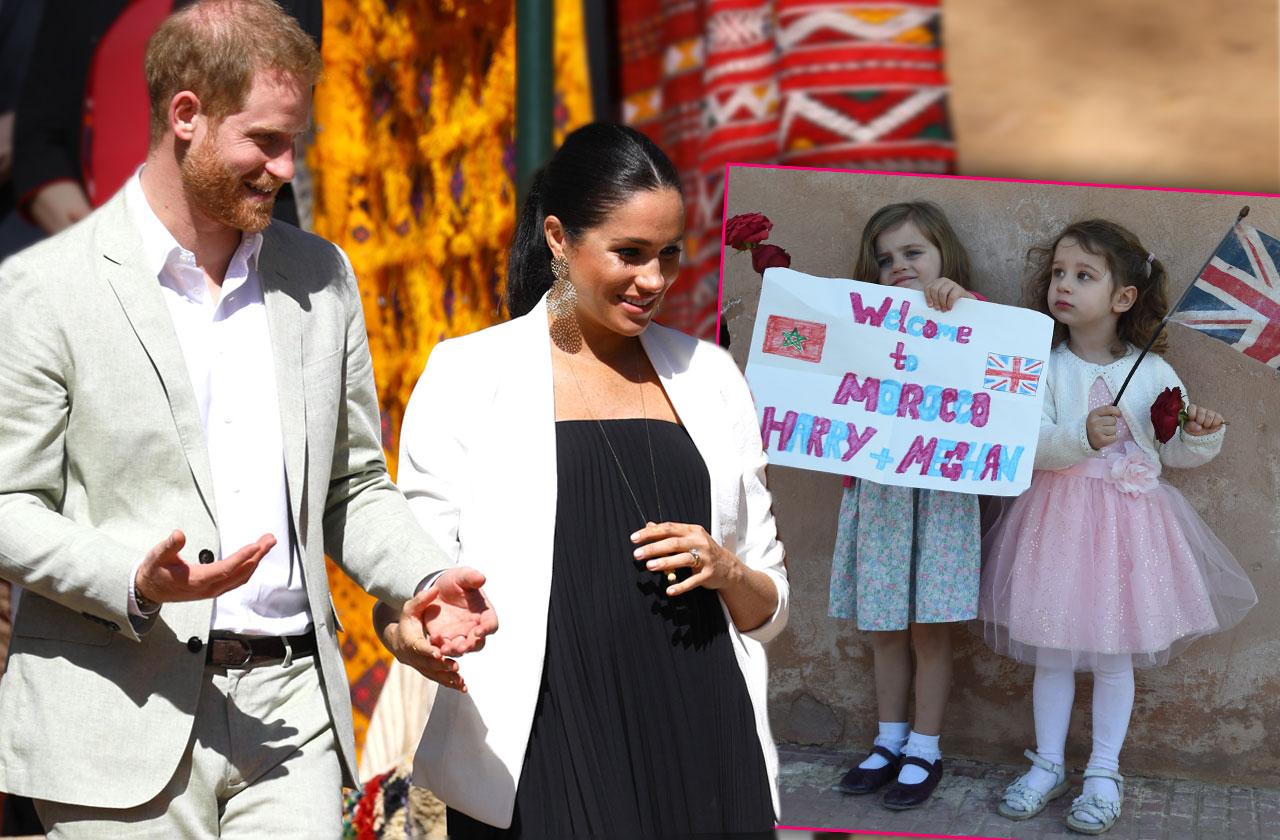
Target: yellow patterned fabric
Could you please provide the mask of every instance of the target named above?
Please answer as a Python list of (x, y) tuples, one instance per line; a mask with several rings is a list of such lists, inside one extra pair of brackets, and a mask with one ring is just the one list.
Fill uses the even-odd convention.
[[(360, 284), (383, 417), (384, 445), (394, 474), (398, 430), (408, 398), (433, 345), (439, 340), (477, 330), (498, 320), (506, 268), (505, 251), (515, 223), (514, 157), (515, 37), (513, 0), (326, 0), (323, 45), (325, 72), (315, 96), (316, 137), (307, 157), (315, 184), (314, 232), (340, 245), (350, 256)], [(331, 565), (329, 579), (345, 630), (342, 647), (352, 688), (357, 743), (362, 743), (369, 716), (386, 675), (388, 658), (370, 626), (371, 599)], [(560, 0), (556, 5), (556, 136), (591, 119), (581, 2)]]

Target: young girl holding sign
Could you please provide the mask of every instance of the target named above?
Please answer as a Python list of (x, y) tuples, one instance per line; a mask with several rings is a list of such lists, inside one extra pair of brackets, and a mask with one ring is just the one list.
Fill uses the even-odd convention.
[[(915, 807), (929, 798), (941, 778), (940, 729), (951, 682), (951, 624), (976, 617), (980, 563), (980, 525), (976, 495), (882, 485), (862, 479), (852, 483), (847, 479), (840, 511), (831, 580), (829, 613), (836, 618), (856, 618), (858, 628), (871, 634), (880, 732), (869, 755), (848, 771), (838, 786), (847, 794), (869, 794), (893, 781), (881, 800), (887, 807), (898, 810)], [(923, 291), (929, 306), (946, 311), (960, 298), (974, 296), (968, 289), (970, 266), (968, 255), (942, 211), (930, 202), (912, 202), (884, 206), (873, 215), (863, 230), (854, 279)], [(915, 723), (908, 724), (908, 699), (912, 683), (912, 645), (915, 650)]]
[[(1029, 490), (1011, 502), (985, 537), (980, 609), (987, 641), (996, 651), (1036, 666), (1033, 694), (1037, 752), (1026, 751), (1033, 767), (1006, 790), (998, 811), (1012, 820), (1029, 819), (1067, 789), (1063, 756), (1078, 670), (1093, 670), (1093, 743), (1082, 794), (1072, 804), (1066, 823), (1072, 830), (1095, 835), (1109, 829), (1119, 817), (1124, 784), (1117, 765), (1134, 698), (1133, 667), (1164, 664), (1197, 637), (1234, 626), (1257, 600), (1245, 573), (1178, 491), (1158, 479), (1162, 465), (1191, 468), (1209, 461), (1221, 448), (1226, 424), (1217, 412), (1188, 403), (1180, 433), (1174, 425), (1181, 402), (1181, 380), (1161, 357), (1149, 354), (1130, 381), (1117, 408), (1110, 403), (1168, 309), (1163, 265), (1130, 232), (1113, 222), (1094, 220), (1069, 225), (1049, 246), (1031, 250), (1037, 268), (1028, 288), (1029, 304), (1055, 318), (1055, 345), (1048, 368), (1035, 472)], [(1178, 388), (1166, 433), (1173, 437), (1158, 445), (1152, 407), (1165, 388)]]

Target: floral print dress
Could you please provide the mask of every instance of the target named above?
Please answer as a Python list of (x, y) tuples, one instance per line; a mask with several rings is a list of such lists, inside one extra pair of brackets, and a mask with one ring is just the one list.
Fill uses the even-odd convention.
[(962, 622), (977, 617), (981, 559), (981, 539), (978, 500), (976, 495), (884, 485), (860, 479), (845, 489), (840, 510), (830, 584), (829, 615), (838, 618), (855, 618), (859, 630), (880, 631), (904, 630), (912, 623)]

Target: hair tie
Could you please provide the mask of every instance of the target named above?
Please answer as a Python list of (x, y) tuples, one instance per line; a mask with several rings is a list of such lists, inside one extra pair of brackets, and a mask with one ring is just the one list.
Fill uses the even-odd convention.
[(1155, 253), (1149, 252), (1146, 258), (1146, 262), (1149, 264), (1152, 264), (1155, 258)]

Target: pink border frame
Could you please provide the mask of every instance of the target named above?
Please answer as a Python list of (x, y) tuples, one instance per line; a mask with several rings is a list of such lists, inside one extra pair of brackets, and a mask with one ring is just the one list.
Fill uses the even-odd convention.
[(816, 833), (838, 833), (890, 837), (927, 838), (934, 840), (1014, 840), (1014, 838), (1002, 838), (981, 836), (930, 834), (873, 831), (858, 829), (837, 829), (801, 826), (777, 825), (778, 830), (808, 831)]
[[(723, 306), (724, 256), (724, 235), (727, 222), (727, 207), (730, 187), (729, 172), (730, 167), (773, 169), (820, 172), (949, 180), (1079, 187), (1185, 193), (1208, 195), (1280, 198), (1280, 194), (1273, 193), (1202, 189), (1084, 182), (1022, 179), (876, 170), (845, 169), (826, 167), (791, 166), (778, 164), (726, 162), (723, 179), (722, 222), (720, 242), (721, 255), (717, 299), (717, 312), (715, 334), (719, 338)], [(896, 835), (901, 836), (943, 836), (939, 835)]]

